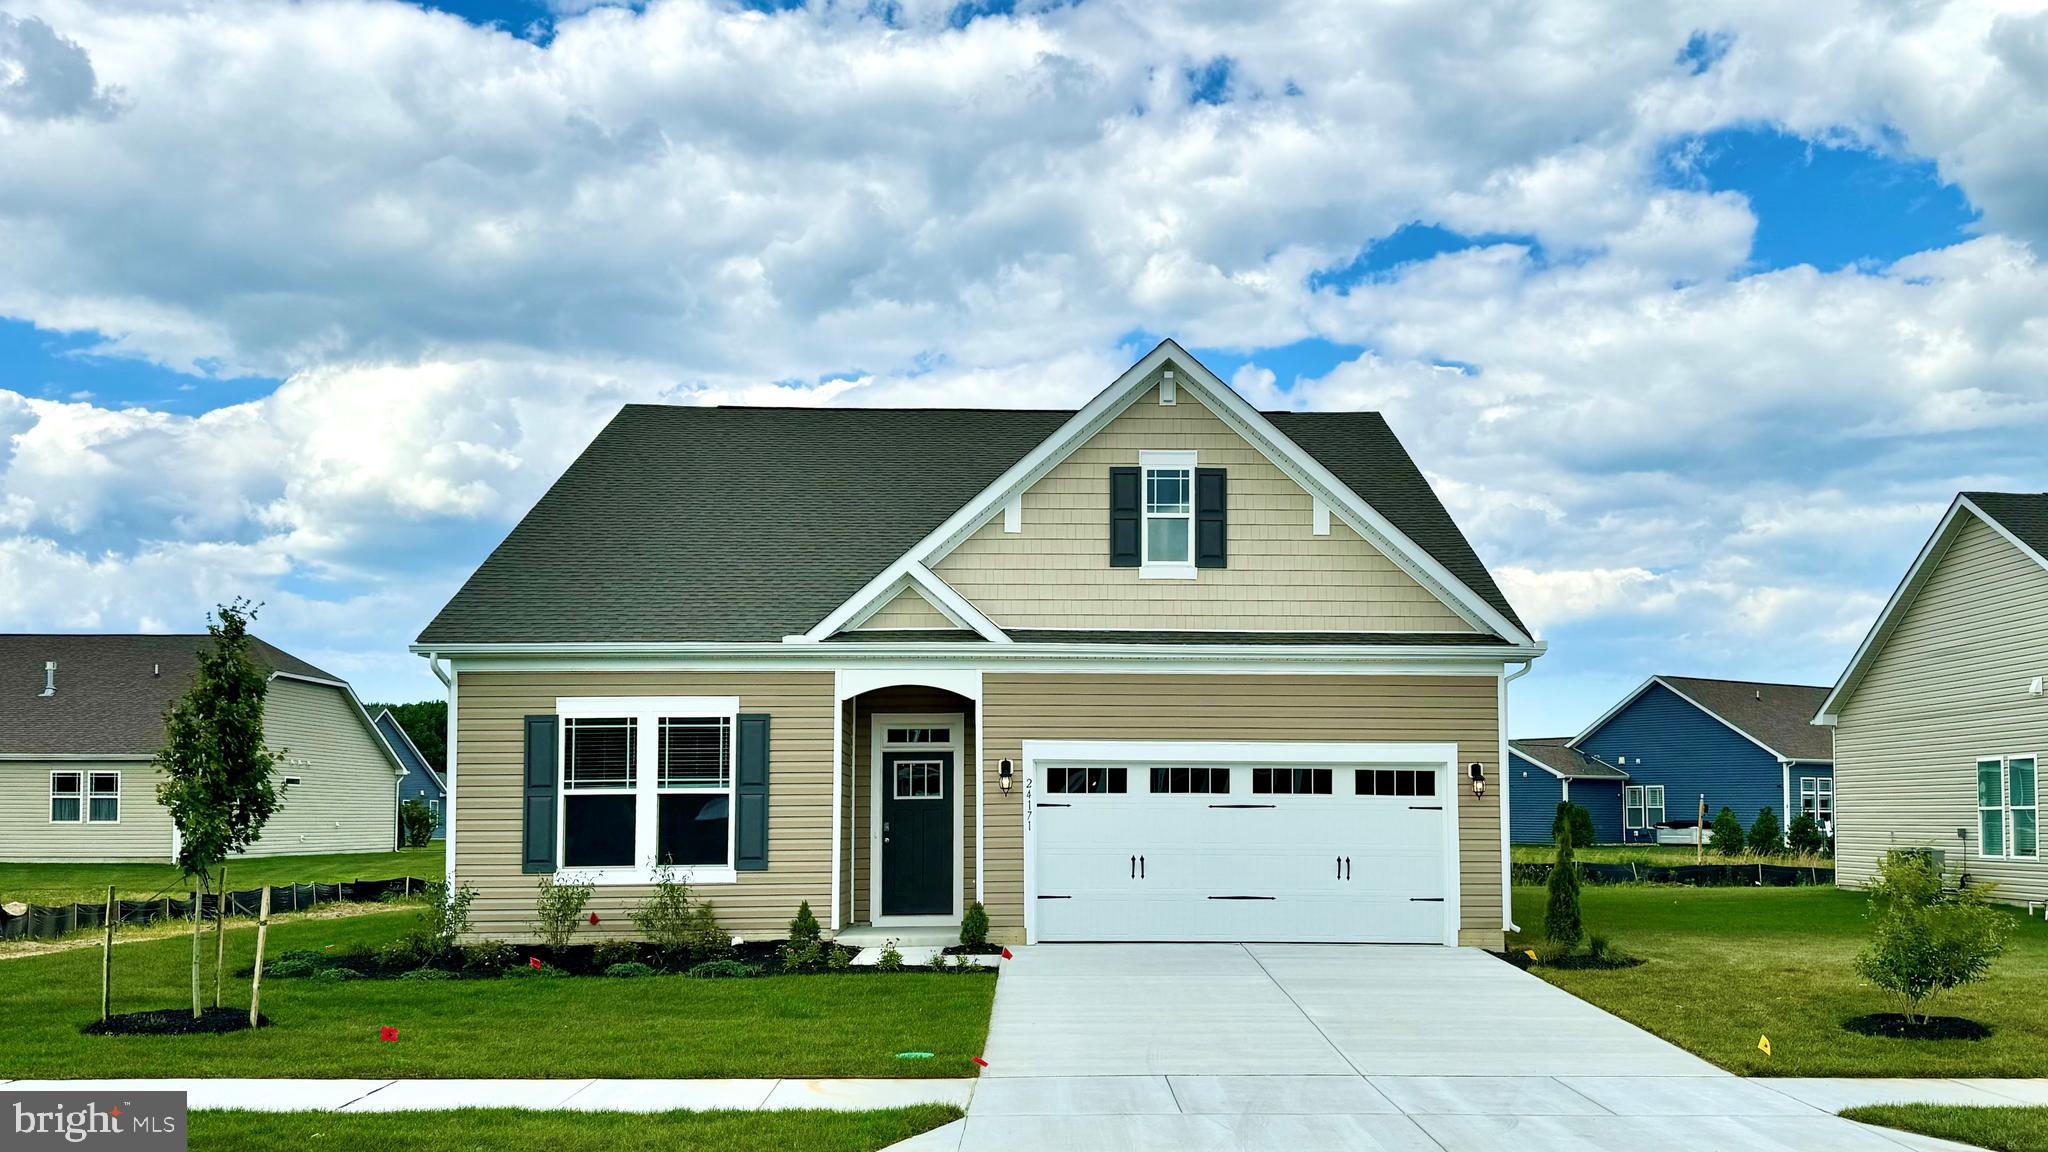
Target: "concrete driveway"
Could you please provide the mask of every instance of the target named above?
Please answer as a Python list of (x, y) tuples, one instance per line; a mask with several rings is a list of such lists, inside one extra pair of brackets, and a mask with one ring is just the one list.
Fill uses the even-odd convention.
[(966, 1119), (897, 1147), (922, 1152), (1265, 1149), (1305, 1152), (1327, 1149), (1397, 1149), (1417, 1152), (1685, 1147), (1689, 1152), (1897, 1151), (1957, 1147), (1854, 1125), (1797, 1098), (1730, 1074), (1480, 951), (1462, 949), (1305, 945), (1043, 945), (1019, 950), (1000, 978), (986, 1058)]

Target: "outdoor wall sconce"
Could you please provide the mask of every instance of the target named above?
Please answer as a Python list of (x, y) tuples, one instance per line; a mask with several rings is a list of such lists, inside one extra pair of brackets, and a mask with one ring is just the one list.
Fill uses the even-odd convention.
[(1002, 791), (1007, 794), (1012, 789), (1013, 775), (1013, 762), (1008, 759), (1004, 759), (999, 762), (999, 785)]
[(1474, 761), (1468, 767), (1468, 774), (1475, 798), (1483, 798), (1485, 787), (1485, 773), (1483, 764)]

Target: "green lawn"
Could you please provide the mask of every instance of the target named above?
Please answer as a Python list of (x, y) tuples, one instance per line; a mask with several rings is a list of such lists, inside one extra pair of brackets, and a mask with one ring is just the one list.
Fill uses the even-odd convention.
[[(330, 984), (307, 979), (266, 980), (263, 1007), (274, 1026), (254, 1032), (204, 1037), (95, 1037), (79, 1031), (97, 1017), (100, 951), (90, 948), (0, 962), (0, 1018), (8, 1021), (0, 1053), (0, 1079), (53, 1077), (856, 1077), (971, 1076), (986, 1038), (995, 978), (925, 973), (769, 977), (737, 980), (576, 978), (429, 981), (369, 980)], [(115, 947), (115, 1012), (189, 1004), (189, 941), (173, 938)], [(389, 941), (417, 923), (411, 910), (272, 926), (269, 947), (274, 952)], [(252, 963), (254, 928), (229, 929), (229, 972)], [(247, 1005), (247, 981), (229, 977), (225, 1002)], [(400, 1030), (397, 1043), (379, 1042), (383, 1024)], [(929, 1060), (898, 1060), (904, 1050), (935, 1053)]]
[[(1588, 886), (1581, 891), (1585, 929), (1648, 961), (1637, 968), (1603, 971), (1536, 970), (1543, 978), (1739, 1074), (1788, 1076), (2025, 1077), (2048, 1075), (2048, 959), (2048, 924), (2011, 912), (2017, 924), (2011, 947), (1986, 980), (1937, 1001), (1936, 1013), (1974, 1018), (1992, 1026), (1996, 1034), (1980, 1042), (1903, 1041), (1863, 1036), (1841, 1029), (1840, 1021), (1867, 1013), (1898, 1011), (1896, 1000), (1858, 980), (1849, 963), (1867, 937), (1864, 894), (1824, 886), (1772, 889)], [(1530, 947), (1539, 939), (1545, 893), (1537, 887), (1514, 889), (1515, 914)], [(1756, 1045), (1767, 1034), (1774, 1050), (1767, 1056)]]
[[(1596, 845), (1575, 850), (1575, 859), (1582, 864), (1621, 864), (1632, 863), (1667, 867), (1689, 865), (1701, 862), (1699, 855), (1692, 846), (1646, 845)], [(1705, 864), (1759, 864), (1830, 868), (1835, 864), (1831, 857), (1805, 857), (1792, 855), (1720, 857), (1709, 851), (1704, 858)], [(1552, 845), (1518, 844), (1511, 846), (1511, 861), (1516, 864), (1548, 864), (1554, 861), (1556, 848)]]
[(2002, 1152), (2048, 1152), (2048, 1107), (1974, 1107), (1915, 1104), (1870, 1106), (1845, 1110), (1844, 1117), (1865, 1123), (1898, 1129)]
[(871, 1152), (959, 1118), (962, 1112), (948, 1105), (858, 1112), (823, 1111), (630, 1113), (483, 1109), (371, 1114), (304, 1112), (198, 1111), (190, 1116), (190, 1147), (211, 1152), (266, 1152), (279, 1148), (373, 1148), (383, 1152), (504, 1152), (508, 1149), (546, 1149), (550, 1152), (775, 1152), (799, 1148), (807, 1152)]
[[(187, 891), (175, 864), (132, 862), (95, 864), (0, 863), (0, 902), (18, 901), (37, 904), (104, 903), (107, 885), (113, 884), (123, 899), (140, 899)], [(439, 881), (444, 874), (445, 850), (440, 844), (391, 852), (268, 857), (229, 861), (228, 888), (241, 890), (270, 885), (392, 879), (404, 876)]]

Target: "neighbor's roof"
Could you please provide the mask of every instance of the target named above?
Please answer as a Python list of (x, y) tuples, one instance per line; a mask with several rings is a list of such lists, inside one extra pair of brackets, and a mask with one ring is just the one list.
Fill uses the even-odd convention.
[(1670, 676), (1659, 676), (1654, 678), (1785, 759), (1832, 762), (1832, 731), (1811, 724), (1812, 717), (1830, 692), (1830, 687)]
[[(1070, 411), (962, 409), (843, 409), (626, 405), (420, 634), (419, 643), (671, 642), (770, 642), (811, 629), (1069, 420)], [(1518, 628), (1519, 618), (1379, 413), (1265, 413), (1268, 420)]]
[(416, 746), (390, 709), (385, 708), (375, 717), (373, 724), (388, 747), (409, 772), (423, 773), (436, 787), (445, 793), (445, 785), (441, 777)]
[(1621, 769), (1605, 763), (1569, 746), (1571, 737), (1512, 739), (1509, 746), (1513, 751), (1566, 777), (1594, 779), (1627, 779), (1630, 775)]
[[(208, 635), (0, 634), (0, 755), (144, 755), (154, 753), (163, 741), (163, 715), (191, 685), (200, 648), (209, 642)], [(253, 636), (252, 657), (271, 671), (339, 683), (338, 678)], [(45, 661), (57, 661), (56, 694), (43, 698)]]

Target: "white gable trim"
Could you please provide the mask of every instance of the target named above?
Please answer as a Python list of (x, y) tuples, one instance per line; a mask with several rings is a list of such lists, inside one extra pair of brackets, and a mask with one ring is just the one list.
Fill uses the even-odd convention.
[(1567, 779), (1564, 773), (1529, 756), (1511, 745), (1509, 752), (1510, 757), (1521, 760), (1530, 766), (1543, 770), (1557, 779)]
[(1177, 384), (1192, 390), (1212, 412), (1342, 520), (1474, 628), (1520, 645), (1536, 646), (1536, 641), (1465, 585), (1178, 345), (1169, 338), (1140, 359), (1046, 439), (819, 624), (793, 641), (821, 641), (847, 626), (846, 621), (865, 611), (914, 563), (921, 569), (938, 561), (1001, 512), (1004, 504), (1037, 482), (1145, 394), (1141, 383), (1170, 359), (1187, 370)]
[(1963, 526), (1962, 514), (1966, 512), (2001, 536), (2043, 569), (2048, 571), (2048, 559), (2026, 544), (1996, 519), (1986, 514), (1965, 495), (1957, 495), (1884, 606), (1814, 718), (1814, 723), (1833, 727), (1841, 710), (1857, 687), (1903, 615), (1920, 593), (1938, 561), (1946, 555)]
[(958, 627), (973, 630), (991, 643), (1006, 644), (1013, 642), (997, 625), (922, 564), (907, 555), (892, 565), (810, 631), (802, 636), (785, 638), (786, 642), (804, 642), (823, 639), (841, 631), (856, 628), (877, 613), (905, 590), (914, 588), (928, 603)]
[(1567, 746), (1574, 748), (1631, 704), (1654, 685), (1661, 686), (1698, 711), (1720, 723), (1729, 730), (1766, 752), (1781, 762), (1787, 759), (1786, 755), (1765, 744), (1743, 729), (1703, 705), (1659, 676), (1653, 675), (1573, 738)]

